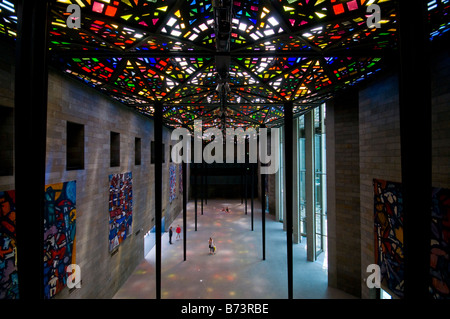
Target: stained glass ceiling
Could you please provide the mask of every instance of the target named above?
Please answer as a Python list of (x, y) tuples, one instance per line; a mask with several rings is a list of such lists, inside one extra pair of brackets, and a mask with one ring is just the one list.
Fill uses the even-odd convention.
[[(283, 106), (288, 100), (294, 103), (294, 112), (298, 114), (327, 100), (337, 91), (366, 80), (384, 68), (392, 53), (396, 51), (398, 32), (396, 1), (386, 0), (207, 0), (56, 0), (51, 13), (50, 42), (51, 64), (60, 70), (145, 115), (152, 116), (155, 107), (163, 107), (165, 124), (173, 127), (192, 126), (195, 119), (203, 119), (203, 126), (252, 127), (276, 125), (283, 117)], [(431, 41), (450, 30), (450, 0), (431, 0), (428, 4)], [(0, 0), (0, 39), (15, 41), (17, 29), (14, 1)], [(66, 9), (71, 3), (80, 7), (80, 28), (68, 28), (67, 20), (71, 12)], [(379, 27), (369, 27), (367, 21), (371, 14), (367, 10), (373, 3), (380, 7)]]

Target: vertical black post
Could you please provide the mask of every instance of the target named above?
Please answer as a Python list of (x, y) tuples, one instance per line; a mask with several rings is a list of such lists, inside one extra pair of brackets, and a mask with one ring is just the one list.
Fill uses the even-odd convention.
[(248, 189), (247, 184), (247, 165), (245, 162), (244, 167), (244, 185), (245, 189), (244, 193), (245, 199), (245, 213), (247, 216), (247, 187)]
[(261, 203), (262, 223), (262, 246), (263, 260), (265, 260), (266, 242), (265, 241), (265, 209), (266, 211), (265, 204), (265, 192), (266, 176), (265, 174), (261, 174)]
[(207, 205), (208, 193), (208, 165), (205, 161), (205, 170), (204, 168), (205, 174), (205, 191), (206, 189), (205, 194), (205, 205)]
[(44, 298), (43, 271), (43, 230), (44, 206), (46, 143), (47, 109), (48, 75), (47, 63), (48, 41), (48, 27), (49, 3), (45, 1), (27, 1), (21, 0), (16, 2), (18, 21), (18, 34), (16, 46), (15, 91), (14, 127), (16, 219), (17, 253), (19, 298), (23, 300), (36, 300)]
[[(183, 195), (183, 253), (184, 261), (186, 261), (187, 231), (187, 220), (186, 222), (187, 214), (187, 191), (186, 187), (187, 183), (186, 178), (187, 178), (187, 174), (186, 169), (187, 171), (187, 165), (185, 161), (183, 159), (182, 168), (182, 175)], [(183, 149), (183, 151), (187, 151), (185, 150)]]
[(286, 224), (287, 246), (288, 289), (288, 299), (293, 299), (293, 240), (292, 236), (293, 230), (293, 102), (287, 102), (284, 106), (284, 122), (285, 126), (284, 143), (284, 153), (286, 184), (285, 190), (286, 208)]
[[(266, 245), (265, 238), (265, 214), (266, 216), (265, 209), (266, 211), (265, 203), (266, 205), (265, 194), (266, 174), (260, 174), (261, 176), (261, 209), (262, 217), (261, 215), (262, 225), (262, 248), (263, 260), (265, 260)], [(265, 124), (261, 125), (261, 128), (265, 128)], [(261, 162), (261, 169), (263, 164)]]
[(250, 164), (251, 170), (251, 229), (253, 232), (254, 228), (254, 176), (255, 164), (251, 163), (253, 164)]
[(204, 163), (202, 159), (202, 164), (200, 164), (201, 170), (200, 169), (201, 173), (200, 178), (201, 179), (200, 184), (201, 182), (201, 189), (200, 193), (201, 197), (201, 215), (203, 215), (203, 211), (204, 193), (204, 183), (203, 178), (204, 180), (204, 174), (203, 169)]
[(155, 190), (155, 232), (156, 242), (155, 246), (156, 250), (156, 264), (155, 268), (156, 272), (156, 299), (161, 299), (161, 245), (162, 223), (161, 225), (162, 217), (162, 165), (163, 158), (162, 137), (163, 107), (162, 103), (156, 103), (154, 107), (154, 128), (155, 150), (155, 178), (154, 182)]
[(196, 172), (194, 174), (194, 182), (195, 186), (193, 187), (195, 199), (194, 198), (195, 204), (195, 231), (197, 231), (197, 212), (198, 192), (198, 188), (197, 177), (198, 173), (197, 166), (199, 164), (194, 163), (193, 166), (194, 170), (192, 171)]
[(243, 184), (243, 164), (241, 164), (240, 171), (241, 175), (240, 173), (240, 185), (239, 189), (240, 187), (241, 200), (241, 204), (243, 204), (243, 190), (242, 192)]
[[(431, 120), (431, 89), (429, 35), (427, 28), (427, 1), (414, 0), (409, 2), (399, 1), (399, 28), (400, 50), (399, 63), (400, 67), (399, 78), (400, 134), (403, 196), (404, 248), (405, 299), (422, 300), (429, 298), (430, 272), (431, 202)], [(420, 123), (420, 135), (416, 132), (418, 123)], [(417, 169), (418, 162), (421, 168)]]

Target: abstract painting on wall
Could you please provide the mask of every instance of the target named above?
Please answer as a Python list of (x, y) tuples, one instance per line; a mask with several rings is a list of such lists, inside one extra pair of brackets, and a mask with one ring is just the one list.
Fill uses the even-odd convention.
[(176, 197), (176, 167), (173, 163), (169, 168), (169, 202), (171, 203)]
[(449, 262), (450, 254), (450, 189), (438, 188), (432, 188), (432, 204), (431, 247), (430, 271), (431, 279), (431, 285), (430, 290), (434, 299), (450, 299), (450, 260)]
[(109, 190), (109, 250), (110, 252), (120, 245), (132, 231), (132, 201), (133, 197), (132, 188), (132, 175), (131, 171), (126, 173), (118, 174), (113, 174), (109, 176), (110, 187)]
[(71, 264), (75, 264), (76, 250), (75, 242), (76, 228), (76, 181), (45, 185), (44, 223), (43, 221), (44, 231), (44, 294), (45, 298), (51, 298), (65, 287), (67, 278), (66, 271), (66, 267)]
[(382, 286), (399, 297), (404, 297), (404, 258), (403, 225), (403, 201), (401, 187), (400, 183), (386, 181), (373, 179), (374, 191), (374, 222), (375, 244), (375, 259), (381, 270), (381, 278)]
[(0, 191), (0, 299), (19, 299), (17, 264), (16, 243), (15, 201), (15, 190), (9, 191)]

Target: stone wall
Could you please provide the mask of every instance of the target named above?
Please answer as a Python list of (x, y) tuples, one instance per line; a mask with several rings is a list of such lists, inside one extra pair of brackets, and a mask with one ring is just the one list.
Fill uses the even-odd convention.
[[(437, 187), (450, 188), (450, 80), (450, 53), (447, 52), (438, 54), (431, 60), (439, 62), (432, 65), (432, 143), (432, 177), (433, 187)], [(420, 135), (420, 125), (418, 131)]]
[[(150, 161), (150, 146), (153, 139), (153, 121), (88, 87), (51, 69), (49, 75), (46, 166), (45, 184), (50, 184), (76, 180), (77, 189), (76, 216), (76, 262), (81, 269), (82, 288), (70, 291), (66, 288), (58, 294), (56, 298), (111, 298), (144, 257), (144, 236), (154, 225), (154, 165)], [(132, 234), (124, 240), (115, 253), (110, 254), (108, 245), (109, 225), (109, 174), (132, 172), (133, 200)], [(179, 165), (170, 162), (169, 145), (173, 143), (170, 139), (170, 130), (165, 128), (163, 132), (163, 141), (165, 148), (165, 163), (163, 163), (163, 214), (166, 218), (166, 228), (182, 210), (182, 195), (179, 191)], [(67, 121), (84, 125), (84, 169), (66, 170)], [(0, 67), (0, 102), (1, 106), (13, 107), (14, 96), (13, 83), (14, 73), (10, 54), (2, 51)], [(120, 166), (110, 167), (110, 131), (120, 133)], [(176, 199), (169, 203), (169, 165), (176, 165)], [(0, 181), (0, 190), (14, 189), (14, 176), (1, 176)], [(141, 138), (141, 165), (135, 165), (135, 137)]]
[[(375, 294), (368, 289), (364, 280), (369, 275), (366, 271), (368, 265), (374, 263), (373, 194), (373, 178), (402, 183), (401, 170), (401, 157), (398, 76), (394, 71), (381, 76), (359, 89), (357, 108), (351, 109), (348, 103), (339, 98), (327, 103), (327, 146), (328, 222), (329, 258), (329, 284), (363, 298), (373, 298)], [(448, 80), (450, 76), (450, 53), (435, 53), (432, 59), (432, 182), (434, 187), (450, 188), (450, 85)], [(417, 123), (417, 134), (421, 134), (421, 123)], [(343, 92), (344, 97), (351, 96), (350, 92)], [(421, 109), (411, 107), (411, 112)], [(359, 255), (360, 263), (354, 262)], [(421, 170), (419, 162), (416, 169)], [(359, 269), (360, 275), (354, 272)], [(358, 228), (355, 223), (361, 223)]]
[[(361, 278), (366, 278), (368, 274), (366, 272), (367, 266), (375, 262), (374, 251), (374, 218), (373, 185), (373, 178), (397, 182), (401, 182), (400, 126), (399, 117), (398, 77), (394, 75), (389, 75), (373, 83), (365, 89), (360, 90), (359, 99), (360, 173), (360, 191), (361, 251)], [(363, 298), (369, 298), (370, 293), (365, 282), (361, 279), (361, 293)]]
[[(395, 73), (381, 78), (360, 91), (359, 98), (360, 170), (361, 222), (361, 278), (367, 278), (366, 267), (374, 262), (373, 205), (373, 187), (372, 183), (374, 178), (398, 182), (402, 182), (401, 173), (401, 158), (399, 108), (398, 77)], [(432, 186), (450, 188), (450, 81), (450, 53), (433, 53), (431, 70), (432, 104)], [(369, 298), (373, 297), (365, 282), (361, 279), (361, 293), (363, 298)], [(421, 134), (421, 123), (417, 123), (417, 134)], [(411, 111), (420, 111), (420, 107), (412, 106)], [(417, 169), (421, 170), (421, 164), (417, 162)]]
[(348, 91), (338, 97), (327, 108), (327, 115), (331, 109), (330, 116), (327, 120), (327, 143), (333, 138), (332, 154), (327, 153), (327, 178), (330, 183), (328, 187), (328, 213), (330, 217), (328, 228), (332, 235), (328, 237), (329, 247), (329, 253), (332, 257), (333, 265), (329, 272), (329, 281), (331, 285), (356, 296), (360, 295), (359, 287), (360, 275), (360, 263), (355, 261), (360, 260), (360, 221), (359, 210), (360, 206), (359, 177), (360, 162), (359, 153), (358, 104), (358, 96), (356, 91)]

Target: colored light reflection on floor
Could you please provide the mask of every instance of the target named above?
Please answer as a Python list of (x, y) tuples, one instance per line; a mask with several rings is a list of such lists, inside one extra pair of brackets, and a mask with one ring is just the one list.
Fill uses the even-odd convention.
[[(282, 229), (282, 224), (267, 216), (266, 232), (267, 240), (266, 260), (262, 262), (261, 251), (261, 231), (260, 206), (255, 204), (255, 229), (251, 231), (250, 214), (245, 215), (244, 206), (238, 201), (223, 203), (218, 200), (208, 200), (208, 205), (204, 205), (204, 215), (198, 215), (198, 231), (194, 231), (194, 206), (192, 202), (188, 204), (187, 227), (187, 260), (183, 262), (183, 240), (178, 240), (169, 245), (167, 232), (162, 236), (162, 299), (270, 299), (287, 298), (287, 275), (286, 266), (285, 233)], [(327, 289), (327, 270), (322, 268), (322, 264), (306, 262), (306, 252), (298, 245), (297, 250), (303, 257), (295, 262), (299, 270), (295, 274), (297, 298), (328, 298), (333, 296)], [(114, 298), (155, 298), (155, 249), (152, 249), (123, 286), (119, 290)], [(212, 235), (217, 248), (216, 254), (209, 255), (208, 240)], [(172, 225), (182, 225), (182, 213), (173, 221)], [(230, 213), (221, 212), (222, 207), (229, 207)], [(339, 292), (338, 297), (347, 295)], [(307, 281), (307, 285), (301, 283)]]
[(176, 280), (177, 279), (177, 275), (172, 273), (172, 274), (167, 275), (167, 278), (172, 280)]

